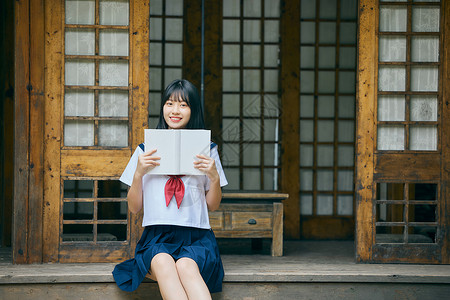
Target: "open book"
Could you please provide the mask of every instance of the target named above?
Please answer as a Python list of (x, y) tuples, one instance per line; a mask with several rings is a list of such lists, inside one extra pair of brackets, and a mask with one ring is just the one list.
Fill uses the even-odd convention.
[(159, 161), (160, 165), (152, 169), (148, 174), (161, 175), (205, 175), (199, 170), (194, 168), (193, 162), (198, 159), (196, 155), (201, 154), (210, 156), (210, 145), (211, 131), (207, 130), (179, 129), (175, 130), (165, 129), (144, 129), (145, 139), (145, 152), (149, 151), (153, 149), (157, 149), (155, 156), (162, 157)]

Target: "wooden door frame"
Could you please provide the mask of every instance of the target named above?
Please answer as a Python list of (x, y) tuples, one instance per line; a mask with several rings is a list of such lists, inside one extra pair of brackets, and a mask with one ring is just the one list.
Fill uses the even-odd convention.
[[(378, 0), (370, 0), (359, 3), (358, 52), (357, 109), (356, 156), (356, 179), (355, 183), (356, 201), (356, 232), (355, 236), (356, 250), (356, 258), (358, 262), (406, 262), (439, 263), (448, 264), (450, 260), (448, 252), (450, 234), (449, 230), (450, 196), (450, 176), (448, 171), (450, 166), (450, 123), (449, 119), (450, 111), (448, 100), (450, 96), (450, 66), (449, 62), (450, 54), (449, 50), (450, 42), (450, 6), (445, 0), (442, 4), (442, 13), (444, 13), (443, 44), (443, 57), (442, 83), (443, 102), (442, 113), (442, 129), (439, 135), (442, 139), (440, 165), (434, 167), (440, 169), (440, 178), (430, 178), (439, 182), (441, 187), (440, 200), (440, 226), (442, 230), (441, 238), (443, 242), (439, 252), (436, 248), (436, 256), (425, 257), (403, 257), (397, 258), (395, 254), (398, 249), (394, 247), (388, 256), (382, 258), (373, 256), (381, 249), (376, 250), (374, 229), (375, 225), (375, 218), (373, 204), (376, 195), (375, 178), (375, 171), (380, 162), (375, 152), (376, 144), (376, 104), (378, 76), (378, 4)], [(403, 176), (412, 177), (413, 168), (430, 168), (417, 160), (419, 166), (414, 166), (408, 170), (399, 171)], [(400, 159), (405, 159), (405, 155), (400, 154), (395, 156)], [(413, 256), (414, 247), (409, 247), (410, 255)]]

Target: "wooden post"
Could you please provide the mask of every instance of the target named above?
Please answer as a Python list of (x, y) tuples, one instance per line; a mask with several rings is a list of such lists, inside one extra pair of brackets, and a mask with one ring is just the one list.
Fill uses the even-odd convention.
[(289, 198), (284, 201), (284, 214), (286, 217), (284, 223), (286, 238), (300, 238), (300, 217), (299, 194), (300, 189), (299, 166), (299, 121), (300, 117), (299, 110), (300, 81), (299, 77), (300, 55), (300, 5), (299, 1), (283, 1), (282, 8), (281, 29), (282, 33), (281, 50), (281, 56), (282, 60), (281, 67), (281, 126), (282, 132), (281, 153), (281, 189), (283, 193), (289, 194)]
[(273, 226), (272, 230), (273, 234), (272, 239), (272, 245), (271, 252), (272, 256), (282, 256), (283, 254), (283, 204), (281, 203), (274, 202), (273, 205)]
[(362, 262), (371, 260), (372, 255), (373, 223), (373, 214), (372, 203), (373, 193), (374, 151), (375, 123), (374, 116), (376, 86), (377, 62), (377, 36), (376, 38), (378, 7), (377, 9), (377, 0), (359, 1), (358, 65), (357, 85), (356, 146), (356, 181), (355, 185), (356, 199), (356, 232), (355, 236), (357, 260)]

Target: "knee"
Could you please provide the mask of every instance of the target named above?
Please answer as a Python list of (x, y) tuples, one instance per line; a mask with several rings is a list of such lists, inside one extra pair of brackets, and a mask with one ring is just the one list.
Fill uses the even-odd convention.
[(193, 278), (193, 276), (199, 273), (199, 270), (197, 265), (195, 261), (189, 258), (182, 258), (178, 260), (177, 259), (176, 265), (177, 271), (180, 277), (181, 278), (186, 279)]
[(174, 263), (175, 263), (173, 259), (169, 254), (164, 253), (160, 253), (156, 255), (152, 258), (151, 265), (151, 273), (152, 273), (158, 276), (163, 276), (173, 270)]

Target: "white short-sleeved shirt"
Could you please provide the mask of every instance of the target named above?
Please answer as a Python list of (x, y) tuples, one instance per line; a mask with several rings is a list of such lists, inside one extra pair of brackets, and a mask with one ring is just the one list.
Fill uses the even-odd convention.
[[(210, 181), (206, 175), (194, 176), (186, 175), (181, 178), (185, 186), (185, 194), (179, 210), (174, 196), (167, 207), (164, 194), (164, 188), (167, 181), (170, 177), (165, 175), (157, 175), (145, 174), (142, 179), (144, 216), (142, 226), (157, 225), (174, 225), (210, 229), (208, 210), (206, 201), (205, 192), (209, 190), (210, 185)], [(138, 146), (119, 180), (131, 187), (138, 160), (138, 156), (145, 152)], [(217, 146), (211, 149), (210, 155), (215, 161), (216, 168), (220, 177), (220, 187), (224, 186), (228, 184), (220, 160), (218, 153)]]

